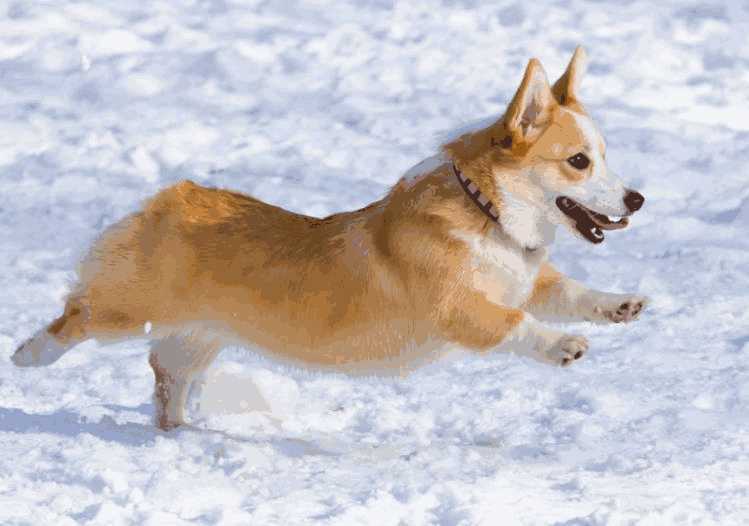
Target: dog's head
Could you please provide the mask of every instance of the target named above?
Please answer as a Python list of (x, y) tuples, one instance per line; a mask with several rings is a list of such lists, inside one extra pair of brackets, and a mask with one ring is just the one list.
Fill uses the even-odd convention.
[[(501, 208), (503, 192), (509, 192), (543, 211), (552, 222), (562, 224), (592, 243), (600, 243), (605, 238), (602, 231), (623, 228), (629, 223), (627, 217), (642, 207), (645, 198), (636, 191), (629, 189), (606, 167), (606, 143), (578, 99), (578, 88), (585, 69), (586, 59), (583, 49), (578, 46), (565, 72), (552, 87), (539, 61), (535, 59), (530, 60), (521, 83), (503, 117), (487, 128), (467, 133), (443, 147), (452, 160)], [(618, 220), (608, 216), (622, 216)]]

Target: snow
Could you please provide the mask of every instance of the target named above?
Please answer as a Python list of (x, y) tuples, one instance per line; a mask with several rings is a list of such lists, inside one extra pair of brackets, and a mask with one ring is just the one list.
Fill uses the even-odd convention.
[(582, 97), (607, 140), (609, 165), (648, 201), (629, 227), (595, 248), (560, 232), (551, 257), (560, 268), (591, 286), (614, 292), (634, 292), (652, 297), (651, 308), (632, 326), (570, 326), (591, 339), (590, 355), (570, 369), (553, 369), (513, 355), (472, 356), (459, 350), (405, 378), (355, 378), (287, 369), (234, 348), (224, 352), (190, 400), (191, 426), (165, 434), (152, 427), (151, 377), (145, 340), (105, 348), (88, 341), (48, 369), (16, 369), (7, 358), (0, 360), (0, 519), (3, 524), (516, 524), (737, 524), (749, 522), (749, 246), (745, 228), (749, 213), (749, 80), (748, 7), (739, 2), (542, 2), (496, 1), (323, 2), (198, 1), (187, 3), (101, 1), (94, 5), (72, 2), (5, 2), (0, 20), (0, 291), (0, 354), (9, 357), (17, 345), (60, 311), (78, 259), (94, 235), (162, 187), (183, 178), (239, 190), (299, 212), (320, 215), (361, 206), (381, 196), (408, 168), (435, 154), (438, 138), (504, 109), (530, 56), (539, 56), (552, 79), (560, 74), (576, 43), (585, 44), (591, 62)]

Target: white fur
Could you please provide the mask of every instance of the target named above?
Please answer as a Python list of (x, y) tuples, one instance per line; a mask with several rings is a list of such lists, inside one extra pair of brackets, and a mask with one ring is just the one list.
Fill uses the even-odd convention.
[[(203, 323), (187, 325), (180, 328), (171, 328), (165, 327), (155, 336), (166, 343), (161, 345), (163, 354), (161, 366), (169, 370), (178, 370), (184, 368), (184, 361), (190, 362), (189, 355), (202, 347), (221, 349), (232, 347), (243, 348), (252, 354), (261, 366), (275, 368), (285, 374), (308, 373), (312, 375), (324, 373), (341, 373), (351, 376), (375, 376), (384, 377), (402, 375), (441, 358), (444, 346), (449, 343), (438, 338), (430, 338), (419, 344), (406, 344), (398, 354), (380, 359), (330, 365), (310, 363), (297, 358), (288, 357), (274, 353), (237, 335), (225, 326)], [(189, 341), (175, 343), (181, 338), (189, 338)]]
[(584, 183), (577, 185), (572, 185), (565, 190), (565, 194), (595, 211), (610, 215), (625, 215), (629, 213), (624, 202), (624, 198), (626, 191), (621, 180), (608, 170), (605, 160), (599, 147), (602, 143), (602, 139), (592, 120), (588, 117), (563, 108), (562, 110), (571, 113), (585, 138), (585, 142), (588, 147), (586, 153), (592, 161), (592, 174)]
[(413, 185), (424, 176), (431, 173), (438, 168), (447, 162), (447, 160), (444, 154), (437, 154), (425, 159), (413, 166), (404, 174), (402, 179), (407, 183)]
[(23, 367), (33, 367), (46, 366), (55, 362), (71, 348), (63, 345), (45, 331), (40, 331), (31, 339), (22, 346), (12, 355), (11, 359), (16, 366)]
[(497, 116), (495, 115), (494, 115), (468, 122), (457, 128), (452, 129), (445, 133), (438, 136), (438, 144), (441, 145), (452, 142), (466, 134), (475, 132), (486, 128), (497, 122)]
[(502, 230), (520, 245), (526, 248), (534, 249), (550, 245), (555, 240), (556, 224), (547, 216), (546, 211), (507, 191), (501, 191), (502, 199), (502, 205), (500, 213), (500, 221)]
[(484, 292), (488, 300), (496, 304), (511, 307), (519, 307), (529, 298), (541, 264), (547, 259), (546, 247), (555, 240), (556, 224), (551, 221), (544, 210), (509, 192), (502, 190), (502, 204), (500, 212), (500, 225), (487, 235), (470, 234), (462, 231), (452, 231), (453, 235), (467, 244), (472, 253), (471, 272), (474, 288)]
[(531, 357), (535, 359), (539, 358), (539, 349), (549, 347), (552, 343), (558, 333), (538, 322), (532, 315), (525, 313), (522, 321), (510, 331), (501, 343), (500, 348), (518, 354)]
[(566, 361), (571, 362), (577, 359), (587, 351), (588, 345), (587, 340), (583, 337), (571, 335), (549, 328), (539, 322), (532, 316), (526, 313), (520, 323), (512, 329), (502, 342), (499, 349), (516, 353), (544, 363), (556, 365), (563, 365)]
[(488, 300), (495, 304), (515, 308), (521, 306), (532, 293), (534, 282), (541, 264), (546, 260), (547, 254), (543, 247), (531, 252), (501, 237), (501, 232), (497, 230), (487, 235), (471, 234), (457, 230), (452, 232), (453, 236), (467, 244), (472, 254), (469, 271), (474, 289), (483, 292)]

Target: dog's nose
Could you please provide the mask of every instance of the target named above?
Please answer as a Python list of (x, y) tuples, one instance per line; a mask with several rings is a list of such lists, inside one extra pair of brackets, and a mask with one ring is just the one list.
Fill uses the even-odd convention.
[(630, 190), (627, 191), (624, 197), (624, 202), (626, 206), (630, 212), (635, 212), (641, 208), (645, 200), (644, 196), (638, 192)]

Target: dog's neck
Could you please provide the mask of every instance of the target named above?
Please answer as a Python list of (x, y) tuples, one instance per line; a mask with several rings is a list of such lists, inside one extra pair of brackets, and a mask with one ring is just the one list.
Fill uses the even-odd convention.
[(451, 163), (451, 169), (466, 194), (481, 212), (485, 214), (489, 219), (495, 223), (499, 224), (499, 212), (497, 208), (491, 200), (486, 195), (481, 192), (480, 188), (456, 167), (454, 163)]
[(540, 208), (509, 191), (500, 189), (502, 204), (500, 211), (500, 220), (504, 233), (527, 251), (533, 251), (550, 245), (554, 241), (556, 232), (556, 225), (549, 220), (545, 212)]
[(554, 239), (556, 227), (548, 219), (541, 209), (506, 190), (500, 190), (502, 206), (501, 210), (483, 193), (479, 187), (451, 163), (451, 169), (465, 193), (477, 208), (491, 221), (496, 224), (498, 229), (526, 252), (533, 252), (552, 243)]

